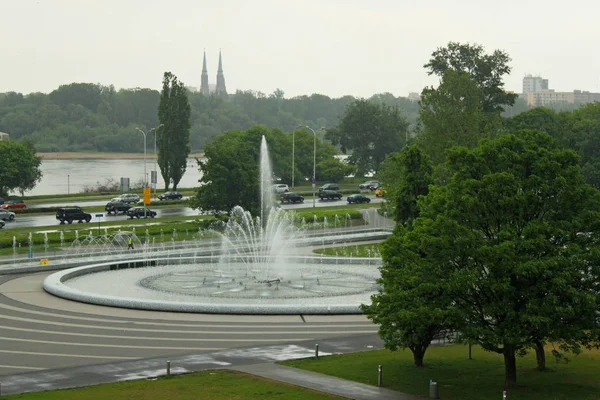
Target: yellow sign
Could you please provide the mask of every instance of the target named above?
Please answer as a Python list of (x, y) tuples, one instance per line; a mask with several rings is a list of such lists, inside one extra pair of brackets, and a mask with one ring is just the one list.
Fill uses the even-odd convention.
[(48, 264), (48, 260), (47, 258), (43, 258), (41, 259), (40, 260), (40, 265), (46, 265)]
[(145, 205), (146, 205), (150, 204), (151, 200), (151, 189), (147, 187), (144, 187), (143, 190), (143, 200)]

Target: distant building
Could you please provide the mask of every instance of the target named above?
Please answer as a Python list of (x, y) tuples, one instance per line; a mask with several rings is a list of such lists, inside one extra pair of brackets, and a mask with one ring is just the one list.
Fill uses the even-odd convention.
[(540, 92), (549, 89), (548, 83), (548, 79), (544, 79), (538, 76), (526, 75), (523, 79), (523, 89), (522, 93), (524, 94)]
[(8, 133), (0, 132), (0, 141), (6, 140), (7, 142), (9, 139), (9, 135)]
[(219, 54), (218, 69), (216, 79), (216, 84), (209, 84), (208, 77), (208, 73), (206, 59), (206, 54), (204, 51), (203, 62), (203, 67), (201, 75), (201, 80), (200, 93), (207, 96), (213, 94), (220, 96), (227, 96), (227, 93), (222, 65), (222, 60), (221, 53), (219, 50)]
[(523, 92), (521, 96), (527, 103), (528, 107), (548, 106), (561, 103), (570, 104), (582, 104), (600, 101), (600, 93), (591, 93), (587, 91), (575, 90), (572, 92), (557, 92), (549, 88), (548, 80), (538, 76), (526, 75), (523, 79)]

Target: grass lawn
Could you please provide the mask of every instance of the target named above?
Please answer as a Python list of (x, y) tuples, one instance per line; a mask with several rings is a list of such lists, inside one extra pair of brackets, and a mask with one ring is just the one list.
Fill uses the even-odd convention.
[(208, 399), (212, 400), (273, 399), (289, 400), (298, 399), (341, 399), (340, 397), (269, 380), (233, 371), (221, 370), (214, 370), (190, 374), (174, 376), (170, 378), (163, 377), (155, 380), (143, 380), (129, 381), (81, 388), (22, 394), (18, 395), (2, 396), (3, 399), (50, 400), (73, 400), (77, 399), (94, 400), (116, 399), (123, 400), (156, 400), (175, 399), (179, 400)]
[(314, 249), (313, 253), (331, 256), (352, 257), (381, 257), (381, 252), (379, 244), (364, 244), (360, 245), (352, 245), (336, 247), (332, 247), (319, 249)]
[[(393, 352), (386, 350), (370, 351), (341, 355), (282, 362), (281, 364), (309, 370), (372, 385), (377, 385), (377, 365), (383, 365), (383, 386), (393, 390), (428, 397), (428, 388), (430, 379), (438, 383), (440, 398), (446, 400), (463, 400), (502, 399), (504, 376), (503, 356), (493, 353), (486, 352), (474, 346), (472, 352), (472, 360), (467, 360), (467, 346), (455, 345), (444, 347), (433, 347), (428, 349), (425, 358), (426, 368), (415, 368), (412, 363), (412, 354), (409, 350)], [(600, 351), (588, 351), (578, 356), (571, 356), (569, 363), (557, 363), (546, 348), (548, 372), (539, 372), (535, 370), (535, 354), (530, 354), (517, 360), (517, 388), (510, 393), (510, 400), (600, 400)]]

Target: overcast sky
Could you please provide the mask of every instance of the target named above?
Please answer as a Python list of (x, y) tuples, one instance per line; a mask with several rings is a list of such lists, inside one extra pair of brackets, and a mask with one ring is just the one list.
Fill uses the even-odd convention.
[(522, 79), (526, 73), (539, 74), (550, 80), (550, 88), (560, 91), (578, 89), (600, 92), (599, 1), (507, 0), (503, 2), (476, 0), (295, 0), (100, 0), (0, 0), (0, 38), (0, 92), (49, 92), (63, 84), (85, 82), (113, 85), (118, 89), (139, 87), (160, 89), (163, 71), (171, 71), (188, 86), (199, 86), (202, 66), (202, 52), (206, 49), (210, 83), (215, 83), (219, 49), (222, 50), (224, 74), (228, 91), (253, 90), (268, 94), (280, 87), (287, 97), (316, 93), (339, 97), (346, 94), (365, 97), (384, 92), (404, 97), (438, 81), (427, 76), (423, 67), (435, 49), (452, 41), (480, 43), (488, 50), (503, 49), (512, 57), (512, 74), (506, 78), (506, 89), (520, 92)]

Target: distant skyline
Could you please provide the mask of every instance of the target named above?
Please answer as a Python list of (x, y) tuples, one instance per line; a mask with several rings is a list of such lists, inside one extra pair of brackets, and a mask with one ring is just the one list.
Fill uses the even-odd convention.
[(512, 74), (505, 78), (505, 89), (520, 92), (522, 79), (527, 73), (549, 78), (550, 88), (559, 91), (586, 90), (600, 93), (600, 54), (597, 50), (599, 2), (588, 0), (570, 3), (535, 0), (509, 0), (492, 5), (474, 0), (441, 1), (341, 0), (272, 0), (201, 2), (190, 0), (105, 0), (97, 2), (74, 0), (5, 0), (0, 3), (0, 12), (4, 17), (0, 29), (3, 45), (0, 54), (0, 92), (50, 92), (62, 84), (81, 82), (114, 85), (116, 89), (141, 87), (160, 90), (163, 72), (171, 71), (187, 86), (200, 87), (203, 51), (206, 50), (210, 84), (216, 82), (218, 51), (222, 50), (224, 74), (229, 94), (239, 90), (252, 90), (270, 94), (278, 88), (284, 91), (286, 98), (317, 93), (333, 97), (347, 95), (366, 97), (387, 91), (397, 96), (406, 96), (411, 92), (421, 92), (424, 86), (437, 84), (437, 78), (427, 76), (424, 66), (435, 49), (453, 41), (482, 44), (488, 52), (501, 48), (511, 56)]

